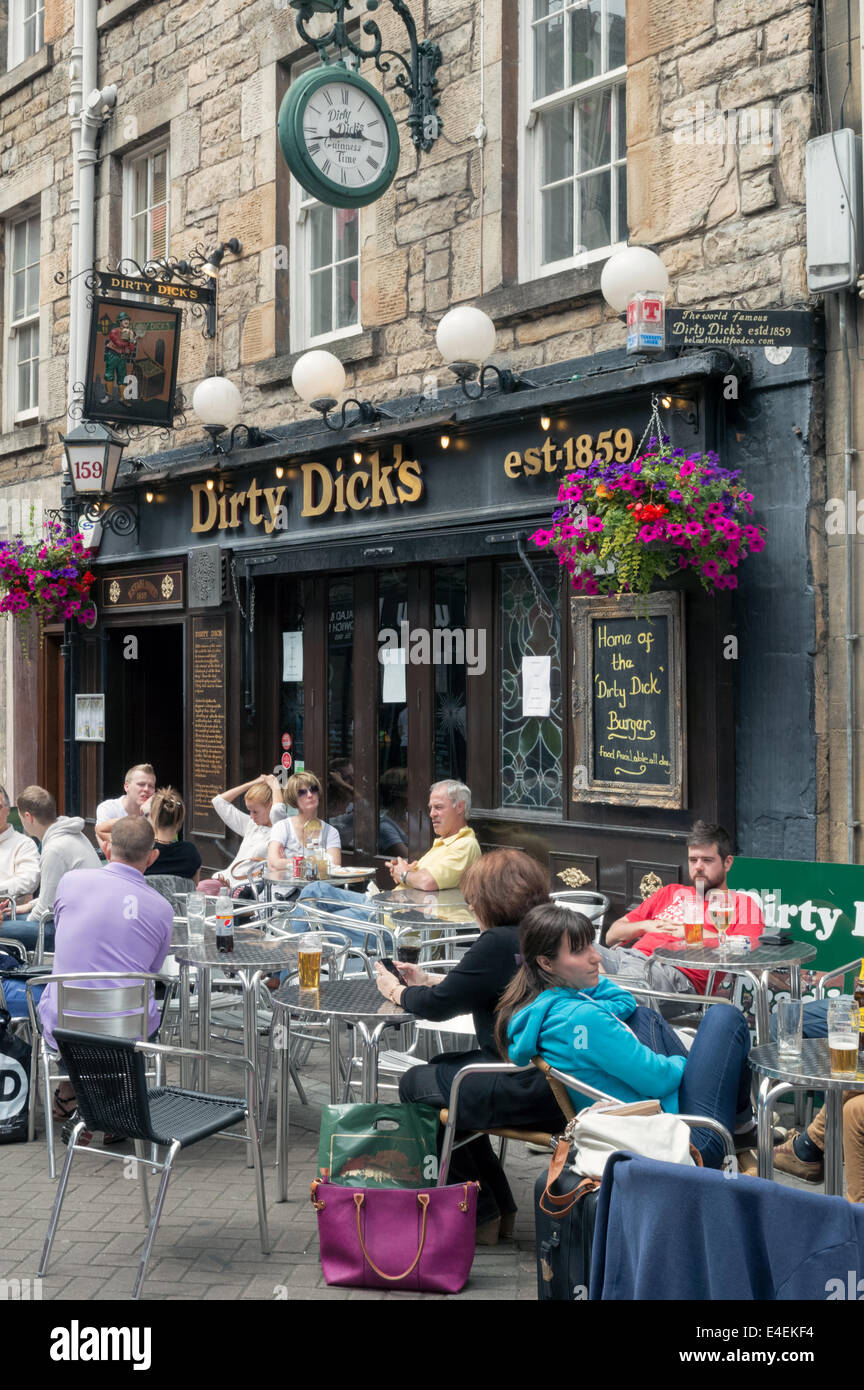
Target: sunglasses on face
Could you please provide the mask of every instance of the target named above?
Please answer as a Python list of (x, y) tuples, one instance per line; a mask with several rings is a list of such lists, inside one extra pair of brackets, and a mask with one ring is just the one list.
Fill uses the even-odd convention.
[(320, 794), (320, 788), (318, 785), (299, 789), (298, 796), (308, 796)]

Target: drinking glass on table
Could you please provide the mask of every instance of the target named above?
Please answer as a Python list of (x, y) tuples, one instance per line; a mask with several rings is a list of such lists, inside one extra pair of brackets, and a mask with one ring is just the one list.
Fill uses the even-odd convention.
[(860, 1015), (858, 1005), (848, 995), (830, 1000), (827, 1021), (831, 1076), (855, 1078), (858, 1062), (858, 1039)]
[(320, 972), (322, 948), (322, 941), (320, 933), (307, 933), (301, 937), (298, 950), (299, 974), (299, 989), (317, 990), (320, 986)]
[(688, 898), (684, 910), (684, 939), (687, 945), (703, 945), (703, 927), (704, 911), (703, 900), (698, 896)]
[(187, 895), (186, 904), (186, 911), (188, 931), (190, 943), (200, 943), (204, 940), (207, 897), (202, 893), (195, 892)]
[(722, 890), (714, 890), (708, 895), (707, 902), (709, 915), (718, 933), (719, 939), (719, 948), (721, 956), (725, 956), (727, 952), (727, 933), (735, 918), (735, 904), (732, 895)]
[(798, 1060), (802, 1053), (802, 1002), (797, 999), (786, 998), (778, 1000), (777, 1009), (777, 1038), (779, 1057), (785, 1060)]

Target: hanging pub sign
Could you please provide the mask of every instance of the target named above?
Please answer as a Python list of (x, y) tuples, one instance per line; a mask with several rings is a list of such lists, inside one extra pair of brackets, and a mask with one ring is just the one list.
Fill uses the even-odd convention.
[(173, 425), (176, 378), (179, 349), (181, 310), (166, 304), (143, 304), (137, 301), (108, 297), (95, 299), (90, 328), (84, 410), (85, 418), (120, 423), (150, 424), (169, 428)]
[(574, 651), (577, 655), (573, 694), (575, 763), (573, 778), (574, 800), (678, 808), (684, 805), (686, 768), (683, 621), (680, 595), (669, 591), (637, 597), (572, 598), (571, 607)]

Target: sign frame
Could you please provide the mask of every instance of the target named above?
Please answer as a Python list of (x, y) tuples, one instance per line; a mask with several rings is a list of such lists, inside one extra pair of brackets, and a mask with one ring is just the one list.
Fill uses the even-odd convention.
[[(158, 304), (120, 297), (96, 296), (94, 300), (88, 335), (88, 349), (83, 413), (86, 419), (105, 421), (122, 425), (147, 424), (173, 429), (182, 314), (182, 310), (171, 304)], [(120, 313), (126, 315), (131, 327), (140, 326), (152, 320), (155, 315), (172, 323), (165, 331), (165, 337), (171, 340), (165, 344), (165, 360), (160, 363), (148, 353), (143, 354), (146, 360), (162, 370), (165, 379), (157, 396), (146, 400), (141, 394), (126, 402), (122, 392), (119, 400), (114, 393), (121, 388), (115, 377), (111, 381), (111, 400), (104, 400), (108, 385), (104, 380), (107, 337), (106, 322), (116, 327)], [(157, 330), (142, 329), (138, 337), (145, 339)], [(135, 356), (128, 359), (130, 363), (145, 360)], [(109, 311), (113, 311), (113, 323)]]
[(105, 743), (105, 693), (75, 694), (75, 742)]
[[(682, 809), (686, 803), (687, 736), (686, 705), (686, 671), (683, 596), (680, 592), (661, 591), (646, 596), (630, 597), (571, 597), (571, 623), (573, 646), (573, 676), (572, 703), (574, 760), (571, 795), (574, 801), (602, 802), (626, 806), (644, 806), (668, 809)], [(594, 776), (595, 727), (594, 712), (594, 625), (598, 620), (649, 619), (664, 616), (668, 622), (667, 721), (669, 744), (670, 775), (668, 784), (622, 785)]]

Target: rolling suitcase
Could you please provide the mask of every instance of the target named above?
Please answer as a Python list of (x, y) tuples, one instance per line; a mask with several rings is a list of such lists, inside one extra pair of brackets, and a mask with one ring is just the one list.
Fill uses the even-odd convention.
[(535, 1185), (535, 1224), (539, 1301), (587, 1301), (599, 1183), (597, 1179), (584, 1177), (564, 1167), (569, 1153), (569, 1143), (560, 1140), (547, 1174), (540, 1175)]

